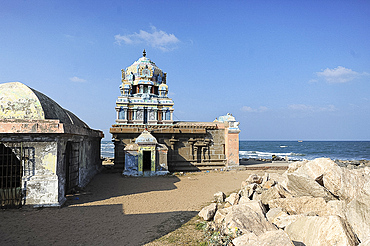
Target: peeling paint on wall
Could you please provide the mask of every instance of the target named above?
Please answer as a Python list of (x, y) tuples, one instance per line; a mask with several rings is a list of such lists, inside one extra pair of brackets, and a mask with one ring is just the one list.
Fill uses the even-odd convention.
[(55, 174), (56, 170), (56, 162), (57, 158), (56, 155), (55, 155), (51, 153), (47, 153), (42, 159), (42, 164), (44, 168), (51, 171), (51, 172)]

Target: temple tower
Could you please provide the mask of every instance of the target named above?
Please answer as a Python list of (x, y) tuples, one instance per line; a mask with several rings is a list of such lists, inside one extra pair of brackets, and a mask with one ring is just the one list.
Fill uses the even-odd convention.
[(114, 162), (115, 168), (121, 169), (125, 175), (153, 175), (164, 174), (168, 171), (186, 171), (209, 170), (229, 168), (239, 168), (239, 124), (231, 114), (221, 116), (213, 122), (199, 122), (173, 121), (173, 100), (168, 97), (168, 88), (166, 74), (147, 57), (144, 49), (143, 56), (126, 69), (122, 69), (122, 79), (120, 87), (120, 95), (116, 101), (116, 122), (110, 129), (115, 147)]
[(168, 97), (168, 87), (166, 83), (166, 74), (156, 66), (156, 64), (146, 57), (145, 49), (141, 58), (136, 61), (130, 66), (121, 70), (122, 74), (122, 83), (120, 86), (120, 90), (121, 94), (116, 101), (116, 110), (117, 114), (116, 119), (117, 124), (130, 125), (153, 125), (160, 124), (173, 125), (173, 107), (174, 103), (172, 99)]

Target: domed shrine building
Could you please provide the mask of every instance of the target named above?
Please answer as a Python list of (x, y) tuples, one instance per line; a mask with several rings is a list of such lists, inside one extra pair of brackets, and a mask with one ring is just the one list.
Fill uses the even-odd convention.
[(86, 185), (101, 167), (100, 150), (101, 139), (103, 135), (102, 131), (92, 129), (75, 115), (62, 107), (50, 98), (38, 91), (18, 82), (0, 84), (0, 208), (17, 207), (23, 205), (38, 206), (61, 206), (65, 201), (68, 193)]
[(219, 168), (232, 168), (239, 165), (239, 124), (230, 113), (212, 122), (185, 122), (173, 120), (174, 102), (168, 95), (167, 74), (160, 69), (154, 62), (147, 58), (144, 49), (143, 56), (126, 69), (122, 69), (122, 79), (120, 87), (120, 95), (116, 101), (116, 123), (110, 129), (115, 147), (115, 166), (122, 169), (124, 174), (131, 175), (152, 175), (163, 174), (169, 171), (188, 171), (205, 170)]

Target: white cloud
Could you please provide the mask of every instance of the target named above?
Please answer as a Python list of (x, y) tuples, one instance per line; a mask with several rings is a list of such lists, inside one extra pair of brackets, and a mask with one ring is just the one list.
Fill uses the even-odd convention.
[(338, 68), (331, 69), (327, 68), (321, 72), (316, 73), (318, 77), (320, 77), (324, 78), (327, 82), (332, 83), (345, 83), (353, 80), (359, 77), (361, 74), (350, 69), (340, 66), (336, 67)]
[(243, 106), (241, 109), (242, 111), (247, 112), (254, 112), (258, 113), (260, 112), (264, 112), (268, 110), (268, 108), (264, 106), (261, 106), (257, 108), (252, 108), (248, 106)]
[(86, 82), (86, 80), (75, 76), (76, 77), (72, 77), (68, 79), (73, 82), (77, 82), (81, 83)]
[(288, 108), (295, 111), (308, 112), (330, 112), (337, 111), (337, 108), (333, 105), (329, 105), (320, 107), (316, 107), (311, 105), (299, 104), (291, 104), (293, 105), (289, 105)]
[(121, 45), (122, 42), (129, 45), (138, 44), (143, 43), (152, 47), (160, 49), (163, 51), (168, 51), (174, 49), (176, 44), (181, 41), (173, 34), (169, 34), (161, 30), (157, 30), (156, 26), (151, 26), (151, 32), (149, 32), (141, 30), (137, 33), (125, 35), (115, 35), (115, 39), (117, 44)]

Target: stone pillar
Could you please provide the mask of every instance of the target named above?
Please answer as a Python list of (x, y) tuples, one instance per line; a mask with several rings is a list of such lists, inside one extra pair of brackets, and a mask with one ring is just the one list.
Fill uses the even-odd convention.
[(114, 167), (115, 169), (119, 169), (123, 170), (124, 168), (124, 147), (125, 147), (122, 141), (118, 138), (114, 138), (113, 140), (114, 144)]
[(136, 119), (137, 109), (133, 109), (133, 116), (132, 120), (134, 123)]
[(225, 132), (225, 150), (226, 166), (229, 167), (238, 166), (239, 164), (239, 136), (240, 130), (238, 126), (239, 122), (236, 121), (234, 115), (233, 117), (231, 113), (226, 114), (228, 115), (220, 116), (218, 120), (216, 118), (216, 122), (222, 122), (225, 128), (224, 130)]
[(124, 109), (124, 113), (126, 122), (128, 121), (128, 107), (125, 107)]
[(168, 141), (170, 141), (171, 149), (170, 154), (171, 152), (171, 160), (175, 160), (176, 158), (175, 159), (176, 155), (176, 146), (175, 148), (176, 142), (180, 141), (179, 140), (174, 138), (174, 136), (172, 136), (172, 138)]
[(194, 153), (195, 149), (194, 151), (194, 144), (196, 141), (195, 139), (191, 138), (188, 140), (190, 147), (190, 151), (192, 158), (192, 160), (195, 160)]
[(120, 107), (116, 107), (115, 110), (116, 108), (116, 122), (118, 122), (119, 118), (119, 111)]
[(158, 109), (158, 123), (163, 123), (163, 110), (162, 109)]
[(228, 122), (230, 126), (225, 128), (225, 153), (227, 161), (227, 165), (228, 167), (233, 166), (238, 166), (239, 164), (239, 134), (240, 132), (239, 128), (232, 127), (234, 126), (234, 121), (231, 125), (230, 123), (232, 122)]

